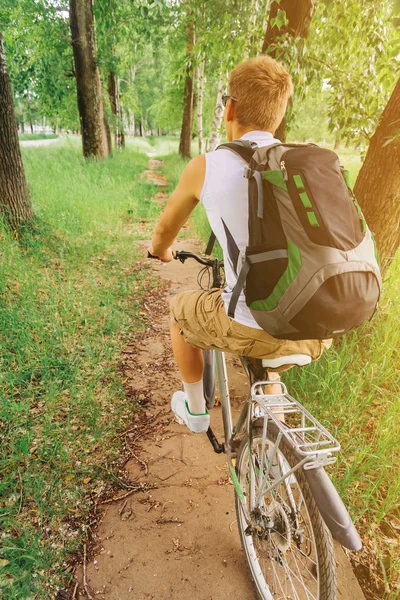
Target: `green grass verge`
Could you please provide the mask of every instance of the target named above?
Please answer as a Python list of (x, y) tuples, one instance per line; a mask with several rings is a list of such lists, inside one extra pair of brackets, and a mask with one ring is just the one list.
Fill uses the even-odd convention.
[(19, 140), (22, 141), (29, 141), (51, 139), (55, 139), (59, 137), (58, 134), (34, 133), (30, 133), (26, 134), (19, 134)]
[[(168, 155), (174, 155), (178, 154), (179, 144), (179, 138), (171, 136), (150, 137), (140, 137), (136, 136), (127, 138), (127, 146), (134, 148), (138, 150), (152, 154), (157, 154), (158, 157), (165, 157)], [(193, 156), (198, 152), (198, 144), (197, 140), (193, 140), (191, 146)]]
[[(379, 581), (369, 597), (394, 599), (399, 588), (400, 558), (398, 549), (400, 481), (399, 433), (400, 429), (400, 329), (398, 325), (398, 298), (400, 294), (400, 260), (396, 261), (387, 275), (381, 305), (374, 319), (354, 334), (348, 335), (334, 345), (320, 360), (304, 369), (293, 369), (284, 374), (284, 380), (290, 389), (340, 441), (343, 449), (336, 465), (329, 470), (341, 495), (370, 549), (369, 559), (375, 555)], [(203, 243), (207, 242), (210, 230), (204, 209), (198, 205), (192, 219), (193, 226)], [(172, 186), (176, 184), (185, 162), (176, 156), (166, 156), (164, 172)], [(341, 162), (349, 169), (353, 185), (361, 164), (358, 156), (351, 151), (345, 149), (339, 151)], [(385, 591), (383, 596), (373, 595), (378, 588)]]
[(124, 342), (142, 329), (138, 313), (143, 293), (155, 286), (144, 265), (134, 266), (139, 257), (134, 241), (148, 236), (159, 208), (149, 200), (156, 187), (138, 177), (149, 161), (145, 155), (129, 149), (103, 162), (85, 162), (81, 157), (80, 144), (68, 142), (62, 146), (23, 149), (23, 157), (36, 216), (35, 230), (17, 239), (4, 228), (0, 228), (1, 244), (0, 280), (0, 430), (0, 596), (5, 599), (52, 598), (55, 589), (65, 581), (65, 561), (78, 546), (85, 535), (92, 495), (108, 489), (115, 478), (113, 466), (119, 459), (120, 443), (116, 434), (123, 429), (137, 407), (134, 399), (126, 400), (119, 365), (119, 352)]

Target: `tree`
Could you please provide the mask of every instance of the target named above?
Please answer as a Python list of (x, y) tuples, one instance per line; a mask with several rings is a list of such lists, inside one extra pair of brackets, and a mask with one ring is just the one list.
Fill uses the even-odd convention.
[[(267, 27), (262, 48), (262, 53), (266, 53), (277, 60), (281, 59), (280, 41), (286, 38), (299, 38), (303, 40), (307, 38), (308, 33), (314, 8), (314, 0), (275, 0), (271, 5)], [(275, 133), (275, 136), (282, 141), (286, 141), (286, 135), (287, 123), (285, 116)]]
[(314, 0), (284, 0), (276, 1), (272, 3), (270, 11), (267, 28), (262, 49), (263, 54), (267, 52), (273, 57), (276, 58), (278, 48), (276, 44), (277, 40), (287, 33), (294, 38), (299, 37), (303, 39), (307, 37), (314, 7)]
[(224, 108), (222, 102), (222, 97), (226, 89), (227, 84), (226, 82), (227, 78), (227, 74), (225, 70), (223, 70), (220, 77), (218, 84), (217, 94), (214, 111), (209, 140), (208, 141), (208, 151), (214, 151), (218, 145), (221, 137), (220, 133), (224, 112)]
[(383, 270), (386, 269), (395, 255), (400, 243), (400, 81), (399, 79), (382, 114), (375, 132), (371, 139), (367, 154), (355, 184), (354, 191), (369, 225), (375, 236), (382, 263)]
[(50, 3), (45, 0), (20, 0), (16, 2), (10, 2), (6, 11), (7, 17), (3, 31), (9, 72), (14, 96), (14, 101), (20, 118), (24, 115), (26, 124), (30, 124), (32, 131), (35, 121), (41, 122), (46, 116), (46, 122), (53, 127), (75, 130), (79, 128), (79, 118), (77, 104), (70, 31), (67, 12), (60, 9), (57, 3)]
[(83, 149), (83, 153), (86, 158), (92, 157), (97, 158), (106, 157), (110, 152), (106, 118), (104, 110), (100, 73), (96, 61), (95, 33), (91, 0), (70, 0), (70, 22), (77, 88), (78, 106), (80, 117)]
[(307, 39), (307, 52), (303, 61), (307, 70), (314, 69), (313, 79), (318, 80), (327, 92), (327, 117), (330, 131), (343, 141), (363, 150), (367, 147), (396, 82), (399, 68), (400, 40), (393, 16), (393, 7), (391, 2), (375, 2), (371, 0), (343, 0), (325, 6), (323, 2), (317, 3)]
[(191, 142), (192, 136), (193, 114), (194, 80), (193, 82), (193, 64), (192, 57), (194, 42), (194, 21), (188, 6), (186, 14), (187, 21), (186, 24), (186, 73), (184, 89), (184, 102), (181, 133), (179, 149), (179, 153), (183, 158), (191, 156)]
[(117, 148), (122, 149), (125, 145), (125, 139), (123, 123), (123, 117), (120, 90), (120, 83), (114, 72), (110, 69), (108, 77), (108, 91), (111, 109), (113, 115), (115, 120), (115, 144)]
[(33, 216), (26, 177), (24, 171), (18, 136), (18, 128), (15, 113), (11, 85), (6, 62), (2, 33), (0, 31), (0, 209), (11, 226), (15, 229), (31, 220)]
[(205, 57), (203, 56), (200, 61), (200, 62), (196, 71), (197, 75), (197, 94), (198, 98), (197, 105), (197, 124), (198, 132), (199, 154), (203, 154), (203, 109), (204, 87), (204, 79), (205, 61)]

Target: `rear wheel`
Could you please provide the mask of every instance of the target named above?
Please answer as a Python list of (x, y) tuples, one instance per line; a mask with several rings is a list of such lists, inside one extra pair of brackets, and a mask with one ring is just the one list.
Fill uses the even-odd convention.
[[(246, 436), (239, 449), (237, 459), (237, 475), (251, 519), (251, 526), (248, 526), (239, 497), (235, 495), (238, 526), (242, 545), (254, 586), (259, 600), (336, 600), (336, 576), (335, 561), (332, 538), (320, 514), (305, 477), (302, 468), (291, 475), (267, 494), (263, 492), (260, 504), (255, 502), (260, 484), (261, 465), (264, 474), (272, 456), (271, 452), (277, 436), (277, 428), (273, 423), (269, 423), (264, 455), (265, 460), (262, 460), (262, 440), (263, 434), (262, 421), (260, 418), (253, 427), (251, 443)], [(289, 448), (282, 441), (273, 462), (266, 488), (297, 464), (298, 460)]]

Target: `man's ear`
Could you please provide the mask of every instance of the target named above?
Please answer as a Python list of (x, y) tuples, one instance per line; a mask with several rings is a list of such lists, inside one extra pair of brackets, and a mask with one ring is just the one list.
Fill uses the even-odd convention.
[(229, 98), (226, 110), (226, 121), (229, 122), (234, 121), (236, 118), (236, 103), (230, 98)]

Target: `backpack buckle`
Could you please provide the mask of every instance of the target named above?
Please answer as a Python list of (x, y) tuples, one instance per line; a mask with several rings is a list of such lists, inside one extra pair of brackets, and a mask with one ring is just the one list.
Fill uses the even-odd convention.
[(243, 173), (244, 178), (249, 179), (251, 179), (253, 177), (254, 173), (254, 171), (250, 168), (248, 166), (244, 168), (244, 175)]

